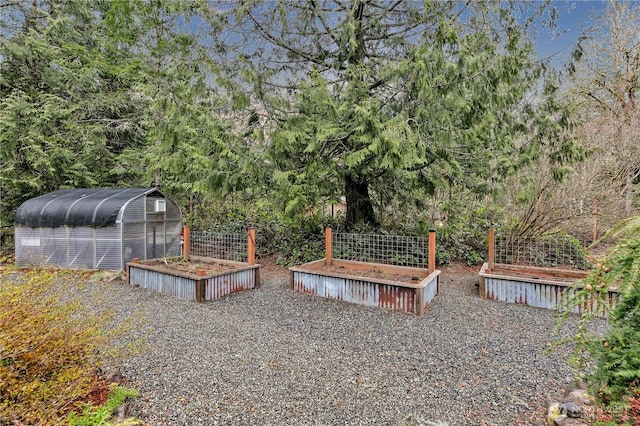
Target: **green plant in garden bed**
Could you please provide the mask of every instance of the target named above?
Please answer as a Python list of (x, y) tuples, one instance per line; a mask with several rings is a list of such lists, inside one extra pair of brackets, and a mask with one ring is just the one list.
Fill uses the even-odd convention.
[(20, 272), (5, 268), (0, 275), (0, 424), (58, 424), (71, 413), (81, 409), (96, 389), (104, 385), (104, 381), (97, 377), (96, 371), (106, 357), (121, 356), (126, 352), (118, 353), (119, 347), (113, 344), (115, 338), (127, 331), (128, 325), (112, 323), (113, 312), (108, 309), (95, 307), (92, 314), (69, 290), (70, 286), (81, 285), (91, 274), (58, 270), (35, 270)]
[[(106, 402), (102, 405), (96, 408), (93, 404), (88, 404), (83, 408), (81, 413), (71, 413), (66, 420), (69, 426), (104, 426), (109, 425), (109, 420), (118, 407), (122, 405), (127, 399), (134, 398), (139, 394), (136, 390), (117, 386), (109, 393)], [(134, 426), (142, 423), (133, 418), (129, 418), (117, 423), (120, 426)]]
[[(589, 275), (575, 290), (574, 297), (565, 301), (567, 310), (586, 303), (594, 303), (596, 308), (581, 315), (578, 331), (574, 336), (563, 342), (575, 343), (575, 348), (571, 360), (578, 376), (586, 373), (585, 378), (600, 405), (610, 417), (613, 423), (625, 418), (633, 424), (640, 422), (640, 411), (629, 409), (630, 403), (637, 405), (640, 394), (640, 216), (626, 221), (619, 227), (614, 229), (612, 233), (627, 236), (607, 252), (602, 262), (597, 264)], [(609, 322), (611, 327), (604, 337), (592, 336), (588, 330), (588, 325), (598, 311), (603, 309), (609, 312)], [(616, 287), (621, 296), (621, 300), (614, 309), (609, 308), (608, 291), (612, 286)], [(558, 325), (557, 330), (569, 314), (564, 313)]]

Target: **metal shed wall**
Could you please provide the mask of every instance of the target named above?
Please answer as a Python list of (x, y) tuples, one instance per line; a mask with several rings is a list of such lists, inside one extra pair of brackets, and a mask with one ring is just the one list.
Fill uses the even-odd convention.
[[(114, 223), (107, 226), (69, 226), (69, 219), (61, 226), (43, 227), (31, 227), (16, 223), (15, 234), (16, 265), (21, 266), (49, 265), (75, 269), (101, 269), (118, 270), (123, 269), (125, 264), (135, 258), (146, 259), (153, 255), (161, 257), (179, 252), (180, 246), (181, 213), (179, 207), (171, 200), (152, 188), (137, 188), (120, 191), (131, 193), (131, 198), (123, 202), (115, 217)], [(58, 191), (65, 199), (72, 203), (72, 190)], [(85, 189), (78, 192), (78, 197), (86, 197), (88, 193), (96, 196), (101, 193), (96, 190), (92, 193)], [(56, 202), (47, 202), (46, 206), (58, 205), (65, 206), (51, 194), (46, 194)], [(105, 195), (112, 196), (117, 190), (102, 190)], [(161, 200), (160, 207), (164, 206), (164, 211), (158, 211), (156, 200)], [(109, 208), (113, 209), (113, 198), (111, 198)], [(52, 214), (43, 208), (43, 214)], [(33, 221), (33, 209), (30, 214)]]

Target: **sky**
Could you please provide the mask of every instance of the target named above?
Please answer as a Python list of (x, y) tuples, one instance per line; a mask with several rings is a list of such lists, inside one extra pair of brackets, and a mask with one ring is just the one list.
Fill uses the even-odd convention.
[(559, 14), (557, 23), (560, 34), (556, 37), (550, 39), (549, 35), (546, 31), (542, 31), (536, 42), (538, 57), (541, 59), (552, 57), (552, 63), (559, 64), (568, 59), (579, 37), (584, 26), (588, 26), (591, 22), (590, 18), (590, 14), (595, 11), (603, 11), (608, 5), (608, 0), (557, 0), (552, 3), (558, 10)]

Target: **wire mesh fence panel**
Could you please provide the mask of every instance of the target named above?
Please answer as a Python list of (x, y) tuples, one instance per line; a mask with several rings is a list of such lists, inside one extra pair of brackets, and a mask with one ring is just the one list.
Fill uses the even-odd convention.
[(550, 236), (535, 238), (529, 237), (495, 236), (494, 257), (495, 263), (526, 266), (551, 267), (585, 270), (589, 268), (586, 253), (579, 242), (570, 236)]
[(234, 261), (243, 262), (247, 262), (247, 235), (238, 233), (220, 233), (204, 231), (190, 231), (190, 242), (189, 246), (191, 255)]
[(371, 234), (359, 234), (337, 233), (332, 235), (332, 257), (338, 259), (412, 267), (428, 268), (428, 238), (412, 236), (402, 236)]

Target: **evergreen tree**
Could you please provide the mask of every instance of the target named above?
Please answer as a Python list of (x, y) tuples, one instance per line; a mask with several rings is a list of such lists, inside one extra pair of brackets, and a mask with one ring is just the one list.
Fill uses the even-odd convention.
[(0, 211), (5, 222), (10, 222), (18, 205), (26, 199), (61, 187), (128, 186), (160, 186), (184, 202), (189, 193), (201, 193), (237, 185), (238, 167), (233, 132), (218, 119), (230, 105), (212, 90), (217, 66), (200, 35), (219, 30), (221, 17), (206, 2), (121, 0), (88, 2), (81, 0), (37, 0), (6, 5), (9, 19), (2, 21), (2, 32), (7, 35), (0, 46), (0, 162)]
[(119, 48), (118, 41), (111, 38), (107, 27), (99, 16), (110, 3), (91, 3), (83, 1), (34, 1), (27, 4), (17, 2), (12, 14), (14, 21), (3, 21), (3, 30), (8, 36), (0, 44), (0, 157), (0, 189), (2, 196), (0, 208), (3, 218), (11, 218), (16, 207), (27, 198), (62, 187), (113, 185), (121, 179), (114, 171), (119, 153), (128, 148), (141, 146), (143, 140), (139, 114), (140, 102), (131, 91), (141, 64), (134, 56)]
[(244, 64), (256, 92), (279, 121), (271, 137), (270, 158), (276, 169), (274, 177), (289, 212), (299, 211), (319, 199), (347, 195), (347, 223), (377, 223), (371, 192), (383, 192), (388, 183), (402, 179), (408, 192), (418, 186), (426, 196), (437, 187), (449, 184), (486, 193), (493, 179), (500, 179), (525, 164), (536, 162), (542, 149), (548, 150), (554, 163), (572, 160), (579, 153), (565, 132), (571, 122), (554, 100), (555, 86), (544, 82), (544, 65), (537, 62), (518, 8), (524, 5), (495, 2), (456, 3), (452, 2), (404, 2), (338, 1), (330, 3), (310, 1), (302, 2), (243, 2), (237, 13), (237, 27), (244, 29), (244, 43), (234, 47), (242, 51), (238, 67)]
[(113, 13), (115, 28), (124, 27), (134, 41), (133, 48), (143, 52), (144, 68), (140, 74), (135, 90), (146, 100), (141, 122), (145, 130), (145, 149), (129, 149), (120, 158), (128, 164), (144, 164), (144, 182), (161, 187), (184, 203), (188, 194), (230, 190), (235, 186), (239, 168), (236, 150), (237, 141), (231, 128), (218, 119), (230, 109), (226, 98), (213, 91), (218, 65), (206, 49), (206, 41), (199, 38), (205, 31), (219, 31), (221, 18), (204, 2), (182, 1), (129, 1), (120, 3)]

